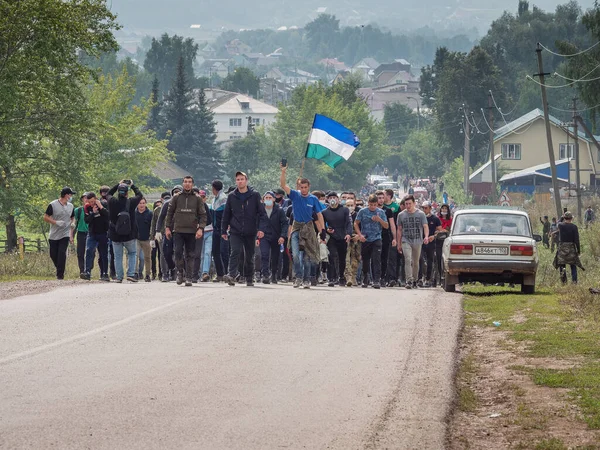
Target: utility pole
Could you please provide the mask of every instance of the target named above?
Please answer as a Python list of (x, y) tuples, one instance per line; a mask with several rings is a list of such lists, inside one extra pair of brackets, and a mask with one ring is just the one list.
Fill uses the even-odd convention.
[(497, 190), (497, 177), (495, 160), (494, 147), (494, 117), (492, 104), (493, 100), (491, 90), (488, 94), (488, 107), (489, 117), (488, 122), (490, 130), (489, 132), (490, 156), (490, 164), (492, 185), (491, 194), (491, 202), (495, 204), (496, 198)]
[(470, 124), (467, 117), (466, 108), (463, 103), (462, 111), (463, 113), (463, 130), (465, 134), (464, 147), (464, 185), (465, 193), (469, 196), (469, 183), (470, 161)]
[(577, 98), (573, 98), (573, 116), (574, 138), (574, 154), (576, 166), (576, 186), (577, 208), (577, 219), (581, 222), (582, 218), (582, 203), (580, 185), (581, 187), (580, 172), (580, 163), (579, 152), (578, 131), (577, 108), (576, 104)]
[(539, 73), (534, 75), (539, 77), (540, 81), (544, 116), (548, 149), (548, 153), (551, 171), (556, 211), (556, 217), (561, 217), (562, 213), (560, 194), (558, 183), (556, 167), (552, 140), (546, 91), (545, 84), (545, 75), (549, 75), (549, 73), (544, 73), (543, 69), (542, 54), (542, 48), (539, 42), (536, 49), (538, 66)]

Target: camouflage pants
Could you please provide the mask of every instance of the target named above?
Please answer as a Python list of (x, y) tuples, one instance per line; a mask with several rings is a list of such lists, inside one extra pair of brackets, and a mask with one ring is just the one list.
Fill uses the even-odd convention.
[(347, 252), (346, 259), (346, 268), (344, 276), (347, 282), (352, 282), (353, 287), (358, 284), (356, 280), (361, 258), (361, 242), (356, 242), (350, 241)]

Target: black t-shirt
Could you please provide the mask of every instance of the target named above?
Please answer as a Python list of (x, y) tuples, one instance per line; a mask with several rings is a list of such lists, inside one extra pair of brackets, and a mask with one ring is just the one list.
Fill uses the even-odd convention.
[(436, 231), (437, 227), (441, 226), (441, 220), (436, 215), (432, 214), (431, 215), (427, 217), (427, 221), (429, 229), (429, 235), (430, 237), (434, 235)]
[[(390, 223), (390, 219), (394, 219), (394, 211), (385, 205), (384, 204), (382, 208), (386, 216), (388, 223)], [(388, 227), (388, 229), (382, 229), (382, 240), (390, 240), (391, 238), (391, 228)]]

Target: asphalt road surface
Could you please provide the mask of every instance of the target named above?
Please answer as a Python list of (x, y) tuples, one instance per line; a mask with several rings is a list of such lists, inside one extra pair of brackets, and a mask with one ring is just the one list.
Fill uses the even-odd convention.
[(452, 382), (457, 336), (461, 319), (460, 294), (446, 294), (438, 289), (392, 289), (330, 288), (294, 289), (289, 285), (227, 286), (201, 283), (190, 288), (157, 282), (132, 284), (93, 284), (64, 288), (47, 293), (0, 301), (0, 448), (69, 449), (442, 449), (445, 443), (446, 418), (453, 395)]

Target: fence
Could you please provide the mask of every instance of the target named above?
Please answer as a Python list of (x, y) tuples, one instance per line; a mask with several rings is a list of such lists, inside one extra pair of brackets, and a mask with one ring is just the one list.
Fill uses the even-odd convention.
[[(35, 240), (23, 238), (18, 238), (23, 240), (24, 253), (25, 252), (31, 253), (36, 252), (46, 252), (48, 249), (48, 245), (46, 241), (39, 238)], [(0, 240), (0, 248), (4, 248), (4, 252), (8, 252), (8, 240)], [(19, 251), (18, 244), (16, 250)]]

